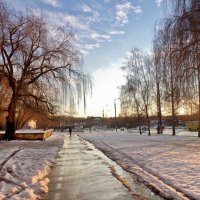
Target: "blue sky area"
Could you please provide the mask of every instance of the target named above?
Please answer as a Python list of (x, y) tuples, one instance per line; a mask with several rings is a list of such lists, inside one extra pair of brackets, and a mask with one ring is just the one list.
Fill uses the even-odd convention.
[(113, 102), (120, 95), (117, 87), (123, 84), (124, 80), (122, 72), (119, 68), (123, 65), (123, 60), (127, 55), (131, 48), (135, 46), (149, 52), (151, 51), (155, 22), (163, 17), (163, 4), (165, 0), (6, 0), (18, 9), (24, 9), (29, 8), (36, 14), (41, 13), (52, 22), (62, 26), (69, 24), (74, 31), (77, 42), (77, 46), (83, 54), (84, 62), (84, 71), (91, 74), (94, 78), (93, 98), (88, 98), (88, 106), (85, 114), (82, 112), (83, 108), (80, 108), (79, 116), (85, 115), (88, 116), (101, 116), (103, 108), (106, 107), (105, 114), (108, 116), (113, 116), (114, 111)]

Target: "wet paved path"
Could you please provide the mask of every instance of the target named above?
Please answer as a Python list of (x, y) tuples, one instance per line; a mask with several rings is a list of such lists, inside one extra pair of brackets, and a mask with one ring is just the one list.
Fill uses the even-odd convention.
[[(93, 145), (81, 139), (77, 136), (73, 135), (72, 137), (66, 136), (63, 147), (59, 152), (58, 156), (56, 160), (56, 164), (49, 176), (50, 180), (49, 187), (49, 192), (44, 199), (47, 200), (130, 200), (153, 199), (157, 200), (161, 198), (155, 196), (147, 189), (137, 185), (137, 182), (135, 186), (129, 184), (129, 177), (125, 174), (127, 173), (118, 166), (97, 149), (95, 149)], [(145, 196), (140, 196), (141, 193)]]

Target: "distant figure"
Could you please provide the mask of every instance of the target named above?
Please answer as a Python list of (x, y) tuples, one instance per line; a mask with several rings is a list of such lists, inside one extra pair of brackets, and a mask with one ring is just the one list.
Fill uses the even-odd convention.
[(69, 132), (71, 138), (72, 135), (72, 129), (73, 128), (69, 127)]

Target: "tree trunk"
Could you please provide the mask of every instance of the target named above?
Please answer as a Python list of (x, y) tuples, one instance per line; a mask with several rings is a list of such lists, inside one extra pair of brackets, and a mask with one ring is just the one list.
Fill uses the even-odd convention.
[(148, 136), (150, 136), (151, 135), (150, 130), (150, 120), (148, 112), (147, 111), (146, 117), (147, 115), (147, 119), (148, 131)]
[(160, 92), (160, 86), (158, 82), (157, 83), (157, 122), (158, 120), (157, 127), (157, 134), (162, 134), (162, 131), (163, 133), (161, 126), (162, 128), (162, 120), (161, 107)]
[(4, 139), (7, 140), (14, 140), (15, 138), (14, 134), (15, 132), (15, 122), (11, 121), (8, 117), (6, 120), (6, 129)]
[(140, 114), (138, 114), (137, 117), (139, 128), (139, 132), (141, 136), (142, 133), (140, 121)]
[(142, 134), (141, 125), (139, 125), (139, 130), (141, 136)]
[(14, 101), (12, 99), (8, 108), (8, 116), (6, 118), (6, 129), (4, 139), (7, 140), (14, 140), (15, 138), (15, 134), (14, 136), (16, 128), (15, 125), (15, 118), (16, 102)]
[(172, 64), (171, 63), (171, 57), (170, 59), (170, 77), (171, 81), (170, 79), (171, 91), (171, 101), (172, 117), (172, 136), (176, 135), (175, 134), (175, 103), (174, 98), (175, 94), (174, 87), (173, 72)]
[(157, 91), (156, 95), (157, 99), (157, 134), (162, 134), (162, 131), (163, 133), (161, 126), (162, 128), (162, 121), (161, 106), (161, 101), (160, 86), (160, 76), (158, 64), (156, 64), (156, 87)]
[(148, 136), (152, 135), (151, 134), (150, 129), (150, 122), (148, 118)]
[[(174, 137), (175, 133), (175, 112), (174, 105), (174, 101), (172, 101), (172, 134)], [(173, 97), (172, 98), (173, 100)]]
[(198, 68), (198, 91), (199, 95), (198, 93), (199, 99), (199, 105), (198, 118), (199, 123), (198, 130), (198, 137), (200, 137), (200, 68)]

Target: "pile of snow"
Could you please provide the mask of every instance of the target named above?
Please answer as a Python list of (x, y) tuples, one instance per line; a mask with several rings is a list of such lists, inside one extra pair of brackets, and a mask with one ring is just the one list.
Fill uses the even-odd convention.
[(8, 198), (11, 199), (32, 199), (32, 200), (41, 198), (44, 194), (48, 192), (48, 188), (47, 186), (49, 181), (46, 177), (48, 174), (55, 161), (55, 158), (59, 150), (62, 146), (64, 139), (64, 133), (55, 133), (45, 141), (24, 141), (20, 140), (10, 141), (0, 141), (0, 176), (1, 180), (0, 185), (0, 199)]
[[(28, 133), (26, 134), (31, 133), (29, 134), (38, 133), (43, 133), (51, 131), (53, 131), (53, 129), (49, 129), (45, 130), (41, 129), (20, 129), (15, 131), (16, 135), (18, 133)], [(0, 131), (0, 134), (4, 134), (6, 132), (4, 131)]]
[[(200, 199), (200, 141), (197, 137), (185, 136), (158, 135), (148, 136), (145, 134), (141, 135), (137, 132), (114, 132), (108, 131), (106, 132), (96, 132), (80, 134), (81, 137), (91, 142), (125, 169), (133, 173), (137, 174), (140, 180), (162, 196), (168, 199)], [(187, 133), (189, 136), (190, 132)]]

